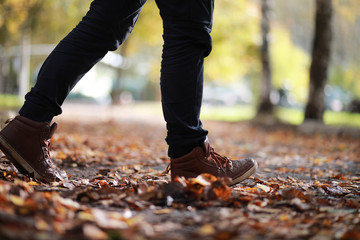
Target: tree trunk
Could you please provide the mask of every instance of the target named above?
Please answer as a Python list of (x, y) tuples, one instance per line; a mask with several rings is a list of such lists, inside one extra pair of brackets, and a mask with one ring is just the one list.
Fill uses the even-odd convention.
[(312, 62), (310, 68), (310, 74), (309, 95), (308, 102), (306, 106), (305, 115), (305, 120), (312, 119), (322, 121), (325, 108), (325, 97), (324, 90), (327, 80), (327, 72), (330, 55), (330, 48), (332, 36), (331, 31), (332, 5), (331, 0), (316, 0), (316, 12), (314, 36), (312, 55)]
[(261, 85), (260, 100), (258, 108), (258, 114), (273, 114), (274, 107), (270, 99), (271, 89), (272, 89), (271, 78), (271, 69), (269, 49), (269, 41), (270, 23), (269, 25), (270, 17), (270, 0), (262, 0), (262, 19), (261, 23), (262, 39), (261, 55), (262, 71)]

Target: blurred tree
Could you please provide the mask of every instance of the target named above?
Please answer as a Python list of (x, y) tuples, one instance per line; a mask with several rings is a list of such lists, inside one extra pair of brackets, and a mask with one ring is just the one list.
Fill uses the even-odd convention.
[(349, 0), (345, 1), (341, 0), (333, 0), (334, 15), (333, 18), (333, 28), (336, 29), (336, 34), (334, 34), (331, 54), (331, 62), (329, 76), (329, 84), (339, 86), (347, 91), (351, 97), (360, 98), (360, 83), (359, 79), (360, 73), (360, 57), (359, 53), (360, 49), (360, 4), (359, 0)]
[(4, 47), (17, 37), (21, 36), (22, 30), (25, 28), (31, 28), (35, 27), (38, 22), (37, 16), (44, 2), (40, 0), (0, 0), (0, 44)]
[(259, 27), (261, 21), (257, 2), (253, 1), (243, 1), (223, 0), (221, 1), (215, 1), (214, 22), (212, 34), (213, 44), (213, 49), (210, 55), (205, 59), (205, 76), (207, 81), (221, 82), (223, 84), (240, 81), (245, 78), (250, 76), (254, 79), (259, 78), (260, 68), (259, 53), (258, 49), (261, 44), (261, 37)]
[[(63, 0), (59, 1), (49, 0), (41, 0), (43, 3), (43, 7), (39, 13), (38, 20), (39, 23), (36, 28), (32, 29), (32, 33), (31, 40), (32, 44), (47, 44), (54, 45), (58, 43), (69, 31), (71, 31), (86, 13), (92, 0)], [(33, 72), (45, 59), (47, 55), (32, 56), (31, 68)]]
[[(260, 17), (257, 3), (252, 1), (241, 1), (223, 0), (221, 1), (215, 1), (214, 22), (212, 36), (214, 46), (211, 55), (205, 59), (205, 77), (206, 81), (218, 82), (221, 84), (233, 83), (241, 80), (246, 76), (257, 74), (254, 78), (258, 78), (260, 69), (259, 55), (260, 37), (260, 32), (258, 27), (260, 23)], [(148, 71), (144, 78), (148, 78), (149, 83), (157, 89), (160, 75), (161, 50), (163, 41), (162, 38), (162, 23), (154, 0), (148, 0), (141, 13), (135, 27), (126, 44), (126, 57), (137, 63), (125, 71), (121, 78), (126, 82), (143, 72)]]
[[(212, 53), (206, 60), (206, 80), (221, 82), (221, 84), (251, 79), (256, 87), (260, 86), (259, 82), (261, 70), (261, 63), (258, 49), (261, 44), (261, 33), (258, 28), (261, 18), (258, 1), (248, 0), (241, 1), (223, 0), (215, 2), (214, 25), (212, 34), (214, 47)], [(309, 76), (304, 69), (309, 68), (309, 57), (307, 53), (311, 52), (311, 39), (310, 35), (313, 29), (311, 15), (315, 0), (302, 0), (302, 5), (286, 0), (274, 0), (271, 46), (272, 76), (272, 85), (278, 89), (284, 85), (290, 85), (292, 94), (298, 102), (305, 103)], [(0, 55), (9, 52), (9, 47), (21, 45), (21, 27), (30, 13), (24, 4), (41, 4), (33, 16), (37, 16), (32, 25), (31, 44), (55, 44), (71, 30), (86, 12), (92, 0), (0, 0)], [(328, 83), (339, 85), (351, 92), (353, 96), (360, 96), (360, 82), (357, 77), (360, 73), (360, 56), (358, 52), (360, 45), (360, 20), (360, 7), (359, 0), (333, 0), (334, 8), (333, 27), (337, 29), (337, 34), (333, 36), (329, 77)], [(161, 58), (162, 31), (161, 20), (154, 0), (149, 0), (145, 6), (127, 44), (126, 56), (139, 64), (125, 71), (121, 78), (133, 78), (142, 71), (147, 73), (140, 78), (148, 78), (153, 86), (158, 87), (159, 69)], [(6, 79), (16, 79), (18, 61), (10, 60), (6, 64), (9, 71)], [(31, 75), (44, 60), (45, 56), (32, 56), (31, 61)], [(0, 56), (0, 65), (4, 62), (4, 58)], [(119, 53), (122, 51), (120, 46)]]
[(70, 31), (71, 31), (86, 13), (89, 8), (90, 4), (93, 0), (63, 0), (59, 1), (49, 0), (41, 0), (43, 3), (43, 7), (39, 13), (38, 20), (41, 24), (37, 28), (33, 29), (32, 42), (36, 44), (56, 44)]
[[(30, 62), (29, 60), (30, 48), (30, 37), (31, 29), (35, 27), (38, 22), (37, 16), (44, 2), (40, 0), (0, 0), (0, 70), (3, 66), (5, 57), (5, 49), (16, 39), (21, 39), (22, 48), (20, 53), (21, 57), (21, 65), (20, 78), (18, 84), (22, 92), (27, 88), (28, 82), (28, 70)], [(4, 92), (6, 86), (5, 83), (2, 71), (0, 71), (0, 92)]]
[(310, 68), (310, 81), (308, 102), (307, 103), (305, 113), (305, 120), (309, 119), (313, 119), (321, 121), (323, 120), (323, 115), (325, 108), (325, 100), (324, 91), (327, 80), (327, 74), (330, 56), (330, 45), (332, 36), (331, 29), (332, 7), (331, 0), (316, 0), (316, 6), (315, 27), (313, 47), (312, 54), (312, 60)]
[(274, 6), (272, 10), (272, 26), (271, 33), (272, 39), (271, 43), (272, 73), (272, 83), (275, 89), (286, 93), (285, 100), (285, 105), (279, 98), (279, 103), (288, 107), (298, 107), (306, 103), (308, 94), (309, 76), (308, 71), (310, 64), (311, 29), (313, 29), (313, 11), (314, 7), (313, 0), (303, 0), (294, 7), (295, 2), (286, 0), (277, 0), (273, 2)]
[[(212, 53), (206, 60), (206, 79), (211, 81), (232, 82), (238, 81), (243, 78), (242, 76), (260, 72), (257, 49), (260, 44), (260, 36), (258, 26), (260, 19), (257, 4), (251, 1), (238, 1), (225, 0), (216, 2), (213, 36), (214, 49)], [(6, 21), (6, 31), (11, 29), (12, 34), (4, 33), (3, 28), (0, 37), (7, 41), (0, 43), (3, 48), (8, 50), (13, 46), (21, 45), (21, 40), (17, 25), (26, 19), (27, 10), (19, 14), (21, 3), (28, 2), (40, 2), (42, 6), (38, 8), (39, 12), (35, 16), (39, 24), (31, 30), (31, 44), (56, 44), (70, 31), (87, 11), (91, 0), (63, 0), (59, 1), (49, 0), (0, 0), (0, 23), (2, 27)], [(132, 78), (140, 72), (148, 72), (140, 77), (148, 78), (154, 85), (158, 85), (160, 60), (161, 62), (162, 30), (161, 20), (154, 0), (150, 0), (145, 5), (133, 32), (130, 36), (126, 52), (127, 57), (139, 63), (126, 71), (122, 78)], [(31, 68), (30, 77), (35, 72), (37, 67), (43, 62), (46, 55), (41, 56), (37, 55), (31, 57)], [(118, 52), (122, 51), (120, 46)]]
[(308, 87), (308, 82), (309, 76), (308, 71), (310, 63), (310, 56), (300, 47), (296, 45), (291, 41), (291, 37), (289, 31), (285, 28), (278, 25), (273, 25), (272, 32), (273, 39), (270, 51), (272, 66), (272, 83), (275, 89), (280, 89), (287, 90), (290, 98), (295, 102), (305, 103), (307, 99)]
[(257, 111), (257, 114), (272, 114), (274, 109), (274, 105), (271, 101), (270, 96), (272, 90), (271, 69), (269, 45), (270, 25), (270, 0), (262, 0), (261, 3), (262, 20), (261, 21), (262, 43), (261, 50), (261, 57), (262, 71), (260, 91), (260, 99)]
[[(281, 86), (282, 82), (286, 82), (291, 88), (289, 93), (294, 94), (297, 101), (301, 104), (306, 103), (306, 99), (308, 94), (308, 82), (309, 74), (304, 77), (305, 72), (301, 68), (309, 68), (310, 64), (304, 58), (308, 59), (311, 55), (312, 45), (312, 38), (310, 37), (314, 31), (313, 17), (312, 16), (316, 1), (310, 0), (302, 0), (301, 4), (297, 4), (293, 1), (285, 0), (275, 0), (273, 11), (273, 24), (272, 35), (274, 39), (272, 43), (273, 73), (273, 83), (275, 87)], [(333, 7), (332, 28), (337, 30), (332, 37), (330, 59), (327, 84), (332, 85), (336, 85), (347, 91), (349, 96), (360, 98), (360, 82), (357, 76), (360, 76), (360, 55), (358, 54), (360, 50), (360, 7), (359, 0), (332, 0)], [(297, 59), (300, 61), (295, 60), (295, 52), (299, 53)], [(285, 37), (286, 35), (286, 46), (284, 44)], [(305, 56), (300, 58), (300, 54)], [(278, 34), (281, 30), (281, 36)], [(279, 65), (280, 61), (284, 63)], [(291, 42), (287, 42), (288, 38)], [(288, 60), (289, 64), (285, 64)]]
[[(12, 63), (19, 53), (22, 55), (22, 67), (17, 77), (21, 76), (22, 82), (20, 85), (20, 92), (24, 92), (28, 87), (28, 83), (35, 66), (44, 60), (45, 55), (40, 57), (36, 56), (31, 58), (31, 63), (29, 58), (31, 44), (55, 44), (77, 23), (88, 7), (91, 0), (64, 0), (60, 1), (46, 0), (0, 0), (0, 64), (7, 64), (8, 68), (13, 65)], [(4, 75), (8, 74), (0, 71), (0, 86), (9, 85), (16, 86), (19, 88), (18, 84), (12, 84), (11, 82), (16, 81), (16, 77), (7, 77), (5, 83), (3, 80), (1, 85), (1, 79), (4, 80)], [(22, 51), (17, 52), (18, 48)], [(23, 47), (17, 48), (19, 46)]]

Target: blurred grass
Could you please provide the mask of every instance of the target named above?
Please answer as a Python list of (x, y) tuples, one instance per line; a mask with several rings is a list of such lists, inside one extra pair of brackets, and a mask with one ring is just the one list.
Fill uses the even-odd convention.
[[(232, 122), (250, 120), (255, 116), (256, 110), (254, 106), (249, 105), (227, 106), (223, 106), (219, 107), (215, 106), (204, 105), (202, 109), (201, 118), (205, 120), (229, 121)], [(334, 125), (360, 127), (360, 114), (351, 113), (345, 112), (339, 112), (325, 111), (324, 116), (324, 121), (326, 125)], [(277, 108), (276, 113), (276, 117), (280, 120), (295, 125), (299, 125), (303, 122), (304, 118), (304, 114), (302, 109)]]
[[(341, 112), (325, 111), (324, 116), (324, 123), (327, 125), (349, 126), (358, 127), (360, 128), (360, 114), (354, 113), (345, 112)], [(292, 124), (298, 125), (302, 123), (304, 119), (304, 115), (303, 110), (299, 109), (278, 108), (277, 113), (277, 117), (281, 120), (289, 123)]]
[(255, 115), (255, 108), (251, 105), (247, 105), (225, 106), (217, 106), (203, 105), (201, 112), (201, 119), (208, 120), (227, 121), (234, 122), (247, 120), (251, 120)]
[(335, 112), (327, 111), (326, 113), (325, 111), (324, 120), (325, 124), (332, 125), (347, 125), (351, 126), (360, 127), (360, 114), (351, 113), (343, 112)]
[(17, 109), (18, 107), (19, 109), (23, 102), (23, 99), (22, 99), (16, 95), (4, 94), (0, 94), (0, 110)]

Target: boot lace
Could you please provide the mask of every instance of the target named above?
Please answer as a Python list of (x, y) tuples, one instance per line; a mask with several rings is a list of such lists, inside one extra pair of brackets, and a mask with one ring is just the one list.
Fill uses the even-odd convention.
[(215, 162), (218, 167), (222, 168), (226, 168), (227, 166), (232, 167), (232, 161), (228, 158), (219, 154), (216, 152), (215, 152), (214, 148), (210, 147), (210, 149), (209, 156), (207, 156), (207, 160)]
[[(230, 159), (215, 152), (214, 148), (210, 147), (209, 148), (209, 154), (206, 158), (208, 161), (213, 162), (220, 168), (232, 167), (233, 165), (231, 159)], [(171, 163), (169, 163), (163, 173), (166, 174), (170, 172), (171, 170)]]
[(42, 148), (44, 154), (44, 158), (47, 164), (51, 167), (55, 166), (52, 161), (51, 159), (50, 152), (50, 139), (48, 139), (43, 141), (44, 145)]

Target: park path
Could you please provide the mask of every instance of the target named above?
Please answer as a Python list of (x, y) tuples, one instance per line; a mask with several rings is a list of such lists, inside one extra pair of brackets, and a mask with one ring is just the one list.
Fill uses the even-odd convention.
[(340, 134), (327, 134), (323, 132), (305, 133), (294, 127), (281, 124), (266, 125), (250, 122), (230, 123), (226, 122), (204, 121), (204, 127), (210, 131), (209, 137), (212, 144), (219, 153), (233, 158), (251, 155), (259, 161), (259, 169), (254, 176), (230, 188), (226, 186), (224, 179), (217, 179), (204, 175), (192, 180), (180, 180), (171, 183), (169, 177), (164, 171), (169, 162), (164, 139), (166, 135), (165, 124), (161, 114), (160, 104), (138, 104), (112, 107), (86, 104), (65, 104), (63, 114), (55, 119), (60, 125), (53, 138), (51, 152), (55, 162), (69, 174), (69, 180), (61, 183), (44, 184), (18, 173), (0, 152), (0, 239), (111, 239), (360, 239), (360, 156), (359, 139)]

